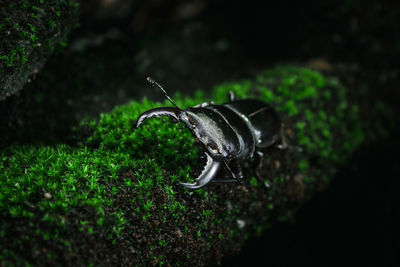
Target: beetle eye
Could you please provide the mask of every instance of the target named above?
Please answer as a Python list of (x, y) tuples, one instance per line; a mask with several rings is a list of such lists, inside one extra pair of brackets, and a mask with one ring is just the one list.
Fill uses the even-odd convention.
[(195, 121), (190, 117), (188, 117), (188, 120), (191, 125), (195, 125)]
[(213, 151), (211, 152), (218, 153), (218, 149), (216, 145), (212, 144), (208, 144), (207, 146)]

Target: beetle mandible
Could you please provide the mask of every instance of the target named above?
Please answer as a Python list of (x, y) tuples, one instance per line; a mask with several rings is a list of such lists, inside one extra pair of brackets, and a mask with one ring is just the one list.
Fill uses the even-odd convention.
[(141, 114), (136, 123), (136, 129), (147, 119), (152, 117), (167, 116), (172, 118), (178, 122), (183, 122), (191, 131), (197, 140), (204, 145), (207, 162), (205, 167), (199, 176), (195, 179), (194, 183), (180, 183), (184, 186), (191, 189), (197, 189), (206, 185), (215, 178), (221, 165), (224, 164), (231, 174), (234, 179), (222, 179), (214, 180), (215, 182), (220, 181), (225, 182), (240, 181), (243, 176), (239, 161), (253, 159), (255, 155), (262, 155), (261, 150), (272, 145), (278, 140), (281, 126), (280, 120), (277, 114), (273, 108), (264, 102), (254, 99), (245, 99), (237, 100), (233, 92), (229, 92), (229, 102), (220, 105), (216, 105), (212, 103), (203, 103), (190, 108), (182, 109), (175, 104), (160, 84), (149, 77), (147, 79), (153, 86), (156, 85), (162, 90), (165, 96), (175, 107), (162, 107), (149, 110)]

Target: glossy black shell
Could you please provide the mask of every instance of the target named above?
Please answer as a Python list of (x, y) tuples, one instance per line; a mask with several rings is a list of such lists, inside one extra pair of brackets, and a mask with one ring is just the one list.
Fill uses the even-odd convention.
[(277, 114), (273, 108), (264, 102), (258, 100), (252, 99), (243, 99), (223, 104), (223, 106), (229, 108), (233, 111), (245, 121), (252, 134), (255, 141), (255, 145), (259, 148), (263, 148), (267, 147), (276, 142), (279, 136), (280, 132), (281, 123), (279, 118)]
[[(238, 159), (245, 158), (250, 158), (254, 156), (254, 151), (258, 148), (264, 148), (269, 146), (274, 143), (278, 139), (280, 127), (280, 120), (273, 108), (261, 101), (252, 99), (244, 99), (230, 102), (220, 105), (209, 105), (202, 107), (189, 108), (187, 111), (192, 112), (193, 116), (200, 116), (202, 125), (198, 130), (204, 130), (208, 133), (216, 127), (220, 130), (211, 135), (214, 141), (219, 140), (223, 147), (224, 157), (230, 157)], [(200, 137), (205, 135), (197, 133)]]

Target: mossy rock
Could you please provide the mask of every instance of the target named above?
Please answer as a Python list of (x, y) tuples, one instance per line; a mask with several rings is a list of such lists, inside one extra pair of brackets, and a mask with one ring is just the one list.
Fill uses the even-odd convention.
[(41, 69), (49, 55), (61, 49), (67, 45), (67, 35), (77, 24), (77, 11), (78, 3), (73, 0), (38, 0), (30, 1), (18, 0), (0, 4), (0, 36), (2, 36), (0, 43), (0, 101), (21, 89), (28, 80), (31, 75), (36, 73)]
[(199, 174), (205, 163), (200, 157), (203, 153), (188, 130), (167, 120), (151, 119), (138, 129), (134, 128), (135, 119), (145, 110), (171, 104), (153, 102), (146, 99), (115, 108), (111, 113), (101, 115), (99, 120), (85, 120), (75, 130), (80, 145), (72, 146), (61, 144), (53, 147), (16, 145), (3, 149), (0, 153), (0, 251), (0, 263), (28, 264), (109, 265), (204, 265), (215, 263), (225, 255), (238, 251), (247, 239), (268, 229), (273, 222), (290, 219), (298, 207), (315, 192), (327, 187), (339, 168), (363, 141), (365, 134), (357, 105), (349, 101), (346, 89), (335, 79), (306, 68), (291, 66), (282, 66), (264, 72), (252, 79), (214, 86), (211, 96), (199, 91), (191, 97), (174, 96), (174, 100), (182, 108), (212, 100), (217, 104), (225, 102), (229, 91), (234, 91), (239, 98), (257, 98), (269, 103), (277, 110), (282, 120), (283, 139), (287, 149), (269, 148), (257, 168), (262, 180), (256, 178), (256, 171), (251, 163), (243, 163), (245, 178), (243, 183), (211, 184), (203, 189), (191, 191), (182, 187), (180, 181), (190, 181)]

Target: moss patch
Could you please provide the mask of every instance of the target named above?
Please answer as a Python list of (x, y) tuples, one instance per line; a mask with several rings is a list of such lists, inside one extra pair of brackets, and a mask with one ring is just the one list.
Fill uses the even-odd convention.
[(145, 100), (118, 107), (108, 114), (102, 114), (98, 120), (85, 120), (75, 129), (80, 143), (76, 146), (58, 145), (53, 147), (13, 145), (0, 152), (0, 214), (4, 222), (0, 226), (0, 262), (23, 264), (83, 264), (176, 265), (189, 264), (204, 265), (218, 260), (224, 255), (238, 250), (249, 236), (261, 233), (276, 221), (289, 219), (300, 204), (317, 190), (327, 185), (337, 169), (363, 141), (364, 136), (357, 106), (350, 103), (346, 96), (346, 89), (335, 80), (309, 69), (289, 66), (269, 70), (250, 80), (219, 85), (213, 89), (213, 95), (205, 96), (201, 91), (188, 98), (177, 95), (174, 99), (180, 107), (188, 107), (211, 99), (218, 103), (226, 102), (229, 90), (236, 92), (239, 98), (253, 97), (266, 101), (276, 108), (283, 122), (283, 134), (282, 143), (287, 149), (268, 148), (258, 168), (263, 184), (255, 178), (255, 170), (251, 167), (245, 168), (245, 180), (243, 184), (212, 184), (204, 189), (191, 191), (180, 186), (178, 181), (190, 181), (199, 174), (205, 162), (199, 157), (203, 154), (188, 130), (167, 120), (151, 119), (138, 130), (134, 130), (134, 121), (140, 113), (151, 108), (170, 105)]
[(76, 26), (76, 16), (78, 4), (73, 0), (41, 0), (29, 1), (19, 0), (17, 1), (9, 1), (0, 8), (0, 36), (2, 36), (0, 43), (0, 100), (21, 89), (31, 74), (39, 71), (48, 56), (54, 52), (67, 45), (66, 37), (70, 30)]

